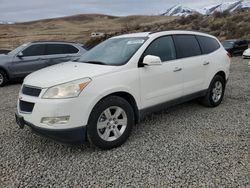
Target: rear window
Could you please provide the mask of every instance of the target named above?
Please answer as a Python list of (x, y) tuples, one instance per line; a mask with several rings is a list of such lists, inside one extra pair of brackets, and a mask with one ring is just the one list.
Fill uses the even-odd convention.
[(247, 41), (243, 40), (239, 42), (239, 45), (248, 45)]
[(203, 54), (208, 54), (213, 52), (220, 48), (220, 46), (216, 39), (210, 37), (202, 36), (197, 36), (197, 38), (200, 44), (201, 48)]
[(64, 45), (67, 46), (65, 52), (66, 53), (70, 54), (74, 53), (78, 53), (79, 50), (75, 47), (70, 45)]
[(174, 41), (176, 46), (177, 54), (177, 58), (183, 58), (190, 57), (194, 56), (201, 55), (201, 50), (198, 42), (195, 36), (193, 35), (174, 35)]

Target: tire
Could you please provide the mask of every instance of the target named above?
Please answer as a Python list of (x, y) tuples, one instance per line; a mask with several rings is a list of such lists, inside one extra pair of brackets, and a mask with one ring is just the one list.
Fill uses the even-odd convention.
[(225, 89), (225, 81), (223, 77), (219, 75), (216, 75), (212, 80), (210, 84), (209, 88), (206, 94), (201, 100), (201, 101), (204, 106), (211, 107), (215, 107), (221, 104), (222, 99), (223, 100)]
[(7, 76), (5, 72), (2, 70), (0, 70), (0, 87), (2, 87), (6, 84), (7, 80)]
[(111, 149), (119, 146), (123, 144), (128, 138), (131, 132), (132, 128), (135, 123), (135, 118), (133, 109), (131, 105), (124, 99), (120, 97), (116, 96), (110, 96), (105, 98), (96, 104), (91, 113), (90, 116), (87, 127), (87, 137), (90, 143), (95, 146), (101, 149)]

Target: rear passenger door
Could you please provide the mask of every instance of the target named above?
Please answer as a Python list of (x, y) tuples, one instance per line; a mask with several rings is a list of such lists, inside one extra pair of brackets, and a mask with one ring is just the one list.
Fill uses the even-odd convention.
[(142, 62), (144, 57), (148, 55), (152, 55), (160, 57), (161, 61), (162, 61), (162, 65), (154, 66), (145, 66), (139, 68), (140, 81), (141, 91), (141, 99), (143, 104), (144, 104), (143, 108), (145, 108), (159, 104), (165, 102), (178, 98), (182, 96), (183, 89), (182, 78), (183, 78), (182, 73), (182, 62), (176, 59), (176, 53), (174, 44), (172, 36), (164, 36), (154, 40), (148, 47), (143, 54), (141, 58), (140, 62)]
[(176, 46), (177, 54), (177, 58), (181, 60), (183, 69), (182, 71), (183, 79), (183, 95), (185, 96), (201, 91), (203, 87), (206, 76), (207, 69), (209, 65), (207, 61), (204, 56), (202, 56), (201, 48), (195, 35), (184, 35), (180, 34), (182, 35), (174, 35), (174, 41)]
[(65, 44), (47, 44), (47, 48), (46, 53), (48, 55), (49, 59), (48, 65), (54, 65), (60, 63), (69, 61), (73, 59), (79, 51), (77, 48), (71, 45)]

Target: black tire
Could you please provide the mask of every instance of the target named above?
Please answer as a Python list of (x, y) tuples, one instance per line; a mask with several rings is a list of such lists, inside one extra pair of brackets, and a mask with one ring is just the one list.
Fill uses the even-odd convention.
[(7, 77), (6, 73), (2, 70), (0, 70), (0, 87), (6, 86), (5, 85), (7, 81)]
[[(106, 98), (105, 98), (96, 104), (96, 105), (93, 109), (90, 116), (87, 127), (87, 137), (90, 143), (99, 148), (104, 149), (111, 149), (119, 146), (123, 144), (128, 138), (131, 132), (133, 126), (135, 122), (135, 118), (133, 109), (131, 105), (124, 99), (118, 96), (110, 96)], [(107, 141), (102, 138), (101, 139), (100, 133), (97, 128), (97, 124), (99, 120), (100, 117), (106, 109), (114, 107), (114, 106), (120, 108), (126, 113), (127, 123), (126, 127), (124, 131), (121, 135), (120, 137), (113, 141)], [(108, 129), (108, 125), (104, 128), (105, 130)]]
[[(205, 106), (210, 107), (215, 107), (221, 104), (222, 101), (224, 96), (225, 88), (225, 80), (222, 76), (218, 75), (215, 75), (215, 76), (212, 80), (210, 84), (209, 88), (205, 96), (201, 99), (201, 103)], [(219, 101), (215, 100), (214, 101), (213, 94), (213, 89), (215, 88), (215, 84), (218, 82), (222, 84), (222, 92), (220, 98), (217, 100)]]

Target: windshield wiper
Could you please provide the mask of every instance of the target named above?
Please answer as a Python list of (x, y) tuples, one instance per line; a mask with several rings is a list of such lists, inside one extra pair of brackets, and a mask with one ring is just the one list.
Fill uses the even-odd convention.
[(73, 62), (78, 62), (80, 58), (76, 58), (71, 61)]
[(95, 64), (102, 65), (108, 65), (106, 63), (99, 61), (82, 61), (85, 63)]

